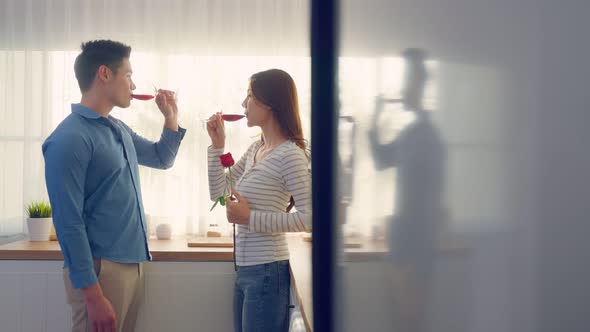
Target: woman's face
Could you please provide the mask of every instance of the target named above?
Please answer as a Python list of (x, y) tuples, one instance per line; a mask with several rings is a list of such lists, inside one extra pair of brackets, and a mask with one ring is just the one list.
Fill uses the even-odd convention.
[(247, 119), (247, 123), (248, 127), (258, 126), (262, 127), (266, 123), (271, 120), (272, 116), (272, 112), (270, 107), (264, 104), (255, 97), (252, 93), (251, 88), (248, 88), (247, 95), (241, 105), (245, 108), (245, 114)]

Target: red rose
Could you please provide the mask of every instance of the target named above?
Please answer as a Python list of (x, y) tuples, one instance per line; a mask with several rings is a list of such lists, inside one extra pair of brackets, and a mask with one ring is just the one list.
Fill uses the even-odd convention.
[(227, 152), (229, 153), (224, 154), (219, 157), (221, 161), (222, 166), (225, 167), (230, 167), (234, 165), (234, 160), (231, 154), (231, 153)]
[(218, 203), (225, 207), (226, 203), (226, 195), (230, 195), (231, 199), (231, 191), (233, 187), (233, 182), (232, 171), (231, 167), (235, 163), (231, 153), (227, 153), (219, 156), (221, 163), (223, 167), (228, 168), (229, 176), (229, 187), (226, 187), (224, 191), (222, 196), (218, 197), (213, 205), (210, 210), (211, 211)]

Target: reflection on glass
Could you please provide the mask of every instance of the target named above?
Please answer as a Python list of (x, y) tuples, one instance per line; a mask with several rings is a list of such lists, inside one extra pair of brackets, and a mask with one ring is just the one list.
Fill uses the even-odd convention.
[[(394, 326), (400, 331), (425, 331), (426, 309), (429, 298), (431, 280), (438, 238), (437, 234), (445, 215), (442, 204), (445, 151), (439, 134), (430, 117), (430, 112), (423, 107), (424, 90), (428, 75), (425, 64), (425, 51), (418, 49), (408, 49), (403, 52), (405, 72), (400, 99), (388, 99), (377, 95), (375, 113), (373, 117), (369, 138), (373, 155), (377, 169), (395, 168), (396, 172), (394, 209), (391, 219), (387, 221), (388, 234), (387, 239), (390, 255), (393, 298)], [(379, 118), (386, 103), (401, 103), (404, 111), (415, 114), (414, 121), (402, 130), (394, 140), (381, 144), (378, 136)]]
[[(430, 300), (432, 279), (440, 231), (446, 222), (446, 209), (443, 202), (446, 151), (437, 128), (431, 117), (435, 109), (424, 107), (436, 105), (430, 71), (433, 66), (422, 49), (411, 48), (405, 50), (399, 58), (363, 59), (355, 58), (341, 59), (341, 101), (338, 154), (340, 163), (339, 182), (341, 221), (346, 221), (342, 226), (342, 256), (339, 271), (342, 277), (340, 283), (342, 300), (338, 315), (346, 318), (339, 322), (343, 331), (371, 330), (385, 330), (421, 332), (426, 330), (428, 304)], [(366, 80), (376, 82), (371, 88), (357, 86), (353, 88), (346, 71), (351, 67), (349, 62), (362, 63), (373, 70), (366, 71), (364, 75), (374, 75)]]

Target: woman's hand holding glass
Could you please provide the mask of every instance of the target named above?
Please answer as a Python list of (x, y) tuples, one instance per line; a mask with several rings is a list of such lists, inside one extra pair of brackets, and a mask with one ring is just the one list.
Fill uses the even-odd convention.
[(225, 133), (224, 122), (222, 118), (222, 112), (217, 112), (208, 119), (207, 124), (207, 131), (211, 139), (212, 144), (213, 148), (217, 149), (224, 148), (225, 144)]

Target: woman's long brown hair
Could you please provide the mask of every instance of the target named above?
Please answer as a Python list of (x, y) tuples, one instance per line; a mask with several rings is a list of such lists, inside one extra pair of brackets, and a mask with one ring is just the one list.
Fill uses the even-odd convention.
[[(284, 135), (304, 151), (305, 155), (309, 158), (306, 147), (307, 143), (304, 138), (300, 119), (297, 89), (293, 79), (287, 72), (279, 69), (271, 69), (253, 74), (250, 79), (250, 88), (255, 98), (262, 103), (270, 107), (274, 117), (276, 118)], [(295, 202), (292, 195), (286, 212), (289, 212), (293, 207)]]

